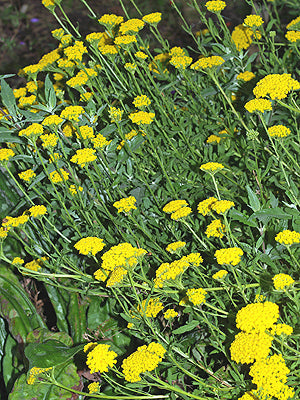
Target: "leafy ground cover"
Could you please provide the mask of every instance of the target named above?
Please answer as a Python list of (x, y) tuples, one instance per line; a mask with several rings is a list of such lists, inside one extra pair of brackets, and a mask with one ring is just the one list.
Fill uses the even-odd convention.
[[(245, 2), (239, 7), (250, 12), (233, 27), (228, 19), (228, 9), (224, 1), (190, 2), (188, 11), (174, 0), (167, 5), (173, 14), (165, 19), (160, 10), (142, 9), (132, 0), (118, 2), (119, 14), (98, 14), (92, 7), (92, 2), (80, 1), (91, 21), (90, 30), (77, 25), (67, 14), (64, 1), (42, 0), (45, 9), (58, 25), (51, 33), (57, 44), (37, 62), (23, 67), (19, 74), (21, 81), (12, 74), (1, 75), (0, 153), (1, 173), (0, 281), (0, 346), (3, 399), (75, 399), (94, 398), (117, 399), (175, 399), (286, 400), (299, 398), (299, 246), (300, 242), (299, 189), (299, 64), (300, 22), (296, 2)], [(185, 37), (189, 37), (185, 45), (170, 44), (160, 26), (180, 20)], [(187, 19), (190, 14), (198, 21), (199, 29)]]

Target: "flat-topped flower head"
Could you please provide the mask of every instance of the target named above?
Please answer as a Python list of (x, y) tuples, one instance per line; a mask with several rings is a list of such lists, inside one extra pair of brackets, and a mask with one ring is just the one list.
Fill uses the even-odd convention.
[(30, 212), (30, 216), (34, 217), (35, 218), (45, 215), (47, 212), (47, 208), (43, 205), (35, 205), (37, 206), (32, 206), (28, 211)]
[(294, 19), (291, 21), (290, 22), (286, 27), (286, 29), (290, 29), (294, 30), (296, 28), (300, 29), (300, 16), (298, 16), (298, 17)]
[(222, 57), (218, 56), (211, 56), (207, 57), (203, 57), (198, 60), (190, 66), (190, 68), (195, 70), (204, 69), (215, 67), (223, 64), (225, 61)]
[(210, 198), (204, 200), (200, 202), (199, 203), (197, 207), (198, 212), (204, 216), (211, 212), (212, 210), (212, 206), (215, 202), (219, 201), (214, 197), (210, 197)]
[(271, 137), (280, 138), (284, 138), (291, 134), (291, 130), (287, 127), (283, 125), (275, 125), (269, 128), (268, 129), (268, 133)]
[(189, 204), (185, 201), (187, 200), (172, 200), (164, 206), (162, 210), (167, 213), (172, 213), (177, 211), (183, 207), (189, 206), (187, 205)]
[(266, 99), (252, 99), (246, 103), (244, 107), (248, 112), (252, 113), (256, 112), (257, 113), (263, 113), (266, 111), (271, 111), (272, 109), (272, 104), (270, 100)]
[(137, 312), (142, 315), (148, 317), (148, 318), (153, 317), (153, 318), (157, 316), (159, 312), (163, 309), (163, 304), (159, 299), (149, 298), (151, 299), (146, 299), (142, 301), (141, 306), (139, 304), (137, 307)]
[(0, 164), (3, 164), (8, 162), (15, 154), (15, 152), (11, 149), (4, 148), (0, 149)]
[(254, 15), (248, 15), (244, 20), (244, 24), (252, 28), (253, 27), (260, 27), (264, 22), (261, 16), (252, 14)]
[(207, 172), (210, 172), (215, 173), (225, 168), (223, 164), (215, 162), (210, 162), (203, 164), (200, 166), (200, 170)]
[(57, 145), (58, 140), (58, 136), (54, 133), (50, 133), (48, 134), (44, 134), (40, 135), (40, 140), (42, 141), (42, 145), (44, 148), (51, 149)]
[(42, 125), (38, 123), (33, 123), (25, 129), (20, 130), (19, 132), (19, 136), (33, 137), (37, 137), (41, 135), (43, 133), (44, 129)]
[(217, 213), (218, 214), (225, 214), (230, 208), (235, 206), (234, 202), (226, 200), (218, 200), (211, 205), (211, 209)]
[(122, 120), (122, 116), (124, 112), (124, 111), (119, 108), (114, 107), (110, 107), (109, 110), (109, 116), (111, 120), (111, 122), (115, 122), (117, 123), (121, 121)]
[(87, 237), (79, 240), (74, 246), (79, 252), (81, 254), (82, 254), (86, 255), (91, 254), (94, 256), (104, 248), (105, 244), (104, 242), (103, 244), (103, 239), (101, 239), (97, 237)]
[(295, 42), (300, 41), (300, 31), (288, 31), (285, 36), (285, 37), (288, 41), (292, 43), (297, 43)]
[(205, 303), (206, 301), (205, 297), (207, 293), (207, 291), (202, 288), (198, 288), (198, 289), (193, 288), (187, 290), (186, 294), (188, 298), (189, 302), (193, 303), (195, 305), (199, 305)]
[(222, 11), (226, 6), (226, 5), (225, 1), (217, 0), (214, 0), (206, 2), (205, 7), (206, 7), (208, 11), (218, 13)]
[(132, 122), (138, 125), (148, 125), (152, 123), (154, 118), (155, 118), (155, 113), (152, 112), (138, 111), (139, 112), (131, 113), (129, 116)]
[(161, 15), (163, 15), (159, 12), (156, 12), (145, 15), (142, 19), (143, 21), (151, 25), (155, 25), (156, 26), (161, 20)]
[(108, 372), (108, 367), (112, 368), (116, 364), (117, 360), (116, 361), (117, 354), (113, 351), (109, 350), (111, 345), (103, 344), (97, 344), (93, 349), (88, 352), (86, 364), (90, 369), (90, 373), (99, 373)]
[(136, 43), (137, 41), (136, 37), (133, 35), (123, 35), (115, 38), (114, 43), (119, 46), (122, 47), (122, 46), (125, 47), (133, 43)]
[(124, 35), (127, 34), (133, 34), (139, 32), (139, 30), (143, 28), (145, 23), (142, 20), (134, 18), (126, 21), (121, 24), (119, 30), (120, 34)]
[(300, 233), (295, 231), (288, 230), (284, 230), (284, 231), (278, 233), (275, 238), (276, 241), (287, 246), (291, 246), (289, 245), (300, 243)]
[(145, 95), (140, 95), (135, 97), (133, 103), (136, 108), (143, 108), (151, 104), (151, 100)]
[(171, 219), (176, 220), (180, 219), (185, 217), (192, 213), (192, 209), (189, 207), (183, 207), (178, 210), (172, 213), (171, 215)]
[(230, 347), (231, 359), (237, 363), (245, 364), (249, 364), (254, 362), (260, 359), (265, 358), (269, 355), (271, 346), (273, 341), (273, 337), (267, 333), (263, 331), (259, 331), (247, 332), (242, 331), (236, 335), (234, 340)]
[(118, 16), (114, 14), (105, 14), (97, 21), (102, 25), (103, 25), (109, 29), (110, 29), (122, 23), (124, 19), (122, 16)]
[(61, 168), (57, 171), (54, 171), (49, 174), (49, 178), (51, 181), (51, 182), (55, 184), (63, 182), (68, 180), (70, 175), (69, 172), (65, 171), (65, 170)]
[(127, 213), (131, 210), (136, 209), (138, 208), (135, 206), (136, 200), (134, 196), (128, 196), (130, 197), (120, 199), (120, 200), (115, 202), (113, 205), (116, 209), (117, 207), (118, 213), (124, 212)]
[(225, 278), (227, 276), (228, 272), (228, 271), (221, 269), (223, 270), (220, 270), (213, 275), (212, 278), (216, 280), (220, 280)]
[(59, 126), (64, 121), (60, 116), (56, 115), (49, 115), (48, 117), (44, 118), (43, 122), (42, 120), (42, 125), (45, 126), (51, 126), (49, 127)]
[(294, 283), (294, 279), (289, 275), (288, 274), (280, 273), (281, 274), (277, 274), (272, 278), (273, 280), (274, 288), (277, 290), (284, 290), (289, 287)]
[(242, 249), (240, 248), (234, 247), (232, 248), (228, 248), (216, 250), (215, 254), (214, 255), (217, 259), (218, 264), (220, 265), (224, 265), (224, 264), (228, 265), (232, 265), (234, 266), (238, 264), (241, 260), (242, 255), (244, 254)]
[(85, 112), (83, 107), (79, 106), (69, 106), (62, 110), (62, 111), (60, 115), (62, 119), (63, 118), (72, 121), (79, 122), (79, 117)]
[(249, 71), (244, 71), (246, 72), (239, 73), (237, 76), (237, 80), (243, 80), (241, 81), (247, 82), (253, 79), (254, 77), (255, 79), (255, 75), (254, 73)]
[(226, 230), (225, 226), (222, 222), (222, 221), (218, 219), (213, 221), (207, 226), (205, 233), (208, 238), (211, 237), (217, 237), (221, 238), (223, 237)]
[(253, 30), (249, 27), (242, 25), (244, 24), (239, 24), (239, 25), (235, 27), (231, 35), (231, 38), (236, 47), (238, 51), (249, 48), (253, 41), (253, 39), (259, 40), (261, 38), (261, 34), (259, 31), (255, 31)]
[(171, 254), (175, 253), (181, 249), (186, 246), (186, 242), (181, 241), (177, 241), (177, 242), (170, 243), (166, 248), (166, 251), (170, 252)]
[(261, 303), (255, 303), (249, 304), (237, 312), (236, 319), (236, 327), (241, 330), (245, 332), (262, 332), (272, 327), (277, 321), (279, 317), (279, 308), (277, 304), (268, 301)]
[(165, 311), (163, 315), (164, 315), (164, 318), (168, 320), (171, 319), (176, 318), (174, 317), (178, 316), (178, 312), (176, 312), (176, 311), (172, 309), (169, 309)]
[(175, 56), (177, 55), (173, 56), (172, 57), (169, 62), (172, 65), (177, 69), (186, 69), (192, 62), (193, 61), (192, 58), (184, 55), (185, 56)]
[(253, 94), (258, 98), (265, 97), (269, 96), (272, 100), (279, 99), (283, 99), (287, 97), (289, 92), (293, 90), (300, 90), (300, 82), (299, 82), (291, 77), (291, 74), (283, 73), (285, 74), (270, 74), (266, 76), (259, 81), (258, 82), (253, 90)]
[(95, 161), (97, 158), (95, 149), (88, 148), (84, 148), (76, 151), (76, 154), (72, 157), (70, 161), (79, 165), (79, 166), (83, 168), (84, 167), (89, 163)]

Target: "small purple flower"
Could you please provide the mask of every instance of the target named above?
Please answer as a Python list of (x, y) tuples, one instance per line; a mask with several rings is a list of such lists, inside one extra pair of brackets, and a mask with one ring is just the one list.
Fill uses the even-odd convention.
[(39, 18), (34, 18), (30, 19), (30, 22), (35, 23), (39, 22)]
[(27, 44), (23, 41), (20, 41), (19, 43), (20, 45), (24, 45)]

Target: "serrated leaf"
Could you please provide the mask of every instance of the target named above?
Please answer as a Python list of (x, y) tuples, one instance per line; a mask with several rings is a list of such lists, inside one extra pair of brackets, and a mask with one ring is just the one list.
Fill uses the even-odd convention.
[(190, 331), (192, 331), (195, 327), (199, 325), (199, 321), (192, 321), (186, 325), (180, 327), (173, 331), (173, 334), (181, 334)]

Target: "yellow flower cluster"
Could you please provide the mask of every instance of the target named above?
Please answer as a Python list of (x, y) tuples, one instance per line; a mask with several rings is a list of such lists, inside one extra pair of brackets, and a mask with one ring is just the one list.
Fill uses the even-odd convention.
[(0, 162), (7, 161), (15, 155), (14, 151), (12, 149), (2, 148), (0, 150)]
[(228, 273), (226, 270), (219, 270), (219, 271), (215, 273), (212, 277), (213, 279), (217, 280), (225, 278)]
[(290, 22), (286, 27), (288, 29), (295, 29), (296, 25), (297, 27), (299, 23), (300, 25), (300, 16), (298, 16), (298, 17), (294, 19), (291, 21)]
[(15, 257), (12, 262), (12, 265), (22, 265), (24, 264), (24, 260), (23, 259), (19, 257)]
[(255, 75), (254, 73), (249, 71), (245, 71), (245, 72), (240, 73), (237, 75), (237, 79), (242, 81), (247, 82), (253, 79), (254, 77), (255, 79)]
[(62, 110), (62, 111), (60, 115), (62, 118), (70, 120), (77, 122), (79, 122), (79, 116), (85, 112), (82, 106), (69, 106)]
[(130, 19), (120, 25), (119, 32), (124, 35), (125, 34), (131, 34), (139, 32), (139, 30), (143, 28), (144, 27), (144, 23), (142, 20), (133, 18), (134, 19)]
[(206, 301), (205, 297), (207, 293), (207, 291), (202, 288), (197, 288), (199, 289), (191, 288), (193, 289), (188, 289), (186, 293), (187, 296), (189, 301), (195, 305), (199, 305), (205, 303)]
[(159, 12), (154, 12), (156, 13), (152, 13), (145, 15), (142, 19), (143, 21), (151, 25), (157, 25), (161, 20), (161, 15), (163, 15)]
[(70, 185), (69, 190), (72, 196), (76, 196), (74, 195), (78, 194), (78, 191), (82, 192), (83, 191), (83, 187), (81, 186), (76, 187), (75, 185)]
[(91, 254), (94, 256), (99, 252), (102, 250), (105, 245), (105, 243), (103, 243), (103, 239), (96, 237), (87, 237), (81, 239), (77, 242), (75, 243), (74, 248), (78, 250), (80, 254), (82, 254), (86, 255)]
[(245, 104), (245, 108), (248, 112), (252, 113), (255, 112), (259, 112), (263, 113), (266, 111), (271, 111), (272, 109), (272, 104), (270, 100), (264, 99), (252, 99)]
[(253, 27), (257, 27), (261, 26), (264, 22), (261, 17), (261, 16), (252, 14), (254, 15), (248, 15), (244, 20), (244, 24), (252, 28)]
[(134, 113), (129, 114), (129, 117), (134, 124), (135, 122), (138, 126), (139, 125), (143, 124), (148, 125), (152, 123), (156, 113), (152, 112), (139, 111)]
[(218, 56), (210, 56), (208, 57), (203, 57), (198, 60), (189, 67), (192, 69), (198, 70), (200, 69), (213, 68), (211, 67), (222, 65), (225, 61), (222, 57)]
[(133, 247), (130, 243), (120, 243), (119, 245), (111, 247), (112, 248), (103, 254), (101, 268), (95, 271), (94, 275), (97, 280), (105, 281), (109, 275), (109, 278), (105, 286), (110, 287), (122, 281), (123, 277), (127, 274), (129, 268), (132, 269), (136, 266), (138, 262), (147, 252), (145, 249)]
[(209, 237), (217, 237), (221, 238), (223, 237), (226, 230), (225, 226), (222, 222), (222, 221), (218, 219), (211, 222), (207, 227), (205, 233), (209, 239)]
[(241, 260), (241, 256), (244, 254), (242, 249), (240, 248), (235, 247), (231, 248), (228, 248), (216, 250), (215, 254), (214, 255), (217, 259), (218, 264), (222, 265), (225, 264), (229, 265), (230, 264), (234, 266), (238, 264)]
[(82, 41), (76, 41), (74, 45), (75, 46), (70, 46), (64, 49), (64, 53), (69, 61), (82, 61), (83, 54), (86, 53), (87, 53), (87, 49), (84, 45)]
[(171, 213), (171, 217), (173, 220), (177, 220), (184, 217), (188, 215), (192, 212), (192, 210), (188, 205), (188, 203), (184, 200), (173, 200), (165, 205), (163, 209), (163, 211), (167, 213)]
[(295, 231), (288, 230), (284, 230), (284, 231), (278, 233), (275, 238), (276, 241), (287, 246), (298, 243), (300, 243), (300, 233)]
[(210, 198), (204, 200), (200, 202), (199, 203), (197, 207), (198, 212), (204, 216), (205, 216), (212, 211), (212, 206), (215, 202), (219, 201), (214, 197), (210, 197)]
[(39, 271), (42, 267), (43, 264), (45, 260), (44, 256), (43, 258), (37, 259), (27, 263), (24, 266), (25, 268), (35, 272)]
[(147, 299), (142, 301), (141, 306), (139, 304), (137, 307), (137, 312), (143, 316), (145, 316), (149, 318), (152, 317), (156, 317), (159, 312), (163, 309), (163, 303), (161, 302), (157, 299), (150, 298), (148, 301)]
[(231, 37), (238, 51), (242, 50), (243, 49), (247, 49), (252, 43), (253, 36), (254, 38), (259, 40), (261, 38), (261, 34), (259, 31), (255, 31), (255, 32), (250, 28), (242, 25), (241, 23), (240, 25), (236, 26), (233, 31)]
[(219, 171), (224, 168), (224, 165), (220, 163), (214, 162), (207, 162), (209, 163), (202, 164), (200, 167), (201, 170), (207, 172), (215, 172)]
[(58, 137), (56, 134), (52, 133), (48, 134), (44, 134), (40, 135), (40, 138), (42, 142), (42, 146), (45, 148), (52, 148), (56, 146), (57, 145)]
[(139, 382), (141, 379), (140, 374), (149, 371), (153, 371), (158, 365), (162, 360), (166, 351), (159, 343), (152, 342), (147, 347), (146, 345), (138, 347), (138, 349), (128, 357), (122, 361), (122, 365), (123, 373), (126, 381), (131, 382)]
[(282, 138), (286, 137), (291, 134), (291, 130), (285, 126), (283, 125), (275, 125), (269, 128), (268, 129), (268, 134), (272, 137)]
[(94, 132), (92, 127), (84, 125), (85, 126), (81, 126), (78, 128), (79, 132), (78, 134), (76, 131), (76, 137), (78, 138), (82, 138), (83, 140), (88, 139), (94, 138)]
[[(87, 348), (85, 345), (84, 351), (86, 352), (88, 351), (86, 364), (90, 369), (90, 373), (95, 373), (100, 372), (98, 373), (108, 372), (108, 367), (112, 368), (117, 361), (116, 359), (117, 355), (114, 351), (109, 350), (110, 346), (111, 345), (103, 344), (89, 343)], [(90, 346), (94, 344), (96, 346)]]
[(28, 211), (30, 212), (30, 216), (36, 218), (40, 216), (42, 216), (46, 214), (47, 212), (47, 208), (45, 206), (41, 205), (35, 205), (37, 206), (32, 206)]
[(89, 384), (87, 388), (88, 388), (89, 394), (91, 394), (98, 393), (100, 389), (100, 383), (98, 382), (93, 382)]
[(124, 112), (124, 111), (119, 108), (114, 107), (110, 107), (109, 112), (109, 116), (111, 120), (111, 122), (120, 122), (122, 120), (122, 116)]
[(118, 53), (118, 50), (116, 46), (115, 45), (105, 44), (107, 45), (99, 46), (99, 48), (100, 52), (104, 55), (114, 55)]
[(173, 55), (169, 62), (172, 65), (177, 69), (186, 69), (192, 62), (193, 61), (191, 57), (183, 55), (184, 56), (180, 56), (176, 55), (174, 57)]
[(55, 184), (63, 182), (69, 179), (69, 172), (65, 171), (65, 170), (61, 168), (57, 171), (54, 171), (49, 174), (49, 178), (51, 181), (51, 182)]
[(92, 142), (95, 149), (102, 149), (103, 147), (108, 145), (111, 141), (109, 141), (100, 133), (93, 138), (91, 138), (91, 142)]
[(145, 95), (139, 95), (134, 98), (133, 103), (136, 108), (142, 108), (147, 106), (151, 104), (151, 100)]
[(141, 51), (137, 51), (134, 55), (136, 55), (134, 56), (142, 60), (145, 60), (148, 56), (147, 54)]
[(271, 328), (275, 324), (279, 317), (279, 308), (277, 304), (268, 301), (263, 303), (255, 303), (249, 304), (238, 311), (236, 318), (236, 324), (237, 328), (245, 332), (251, 333), (252, 331), (259, 332), (263, 332), (267, 329)]
[(98, 21), (100, 24), (105, 26), (110, 29), (117, 25), (121, 24), (123, 22), (123, 18), (122, 16), (118, 16), (114, 14), (104, 14)]
[(274, 397), (280, 400), (287, 400), (294, 397), (295, 393), (294, 389), (286, 385), (287, 380), (287, 376), (290, 371), (287, 366), (281, 354), (275, 354), (270, 357), (258, 360), (251, 366), (249, 374), (253, 378), (252, 382), (257, 385), (257, 387), (259, 390), (260, 398), (270, 398)]
[(136, 130), (132, 129), (131, 131), (126, 134), (125, 135), (125, 139), (121, 141), (117, 147), (117, 150), (121, 150), (124, 146), (127, 141), (130, 141), (133, 137), (137, 136), (138, 132)]
[(300, 31), (288, 31), (285, 36), (288, 41), (292, 43), (295, 43), (300, 40)]
[(220, 12), (226, 7), (226, 3), (224, 1), (218, 0), (212, 0), (207, 2), (206, 1), (205, 7), (206, 7), (208, 11), (215, 12)]
[(170, 319), (174, 318), (178, 315), (178, 311), (177, 313), (176, 311), (172, 309), (169, 309), (165, 311), (164, 314), (163, 313), (165, 319)]
[(45, 126), (56, 126), (60, 125), (63, 121), (63, 119), (57, 115), (49, 115), (48, 117), (44, 118), (43, 122), (42, 120), (42, 125)]
[(0, 239), (3, 239), (7, 237), (8, 233), (8, 232), (10, 229), (10, 227), (0, 227)]
[(123, 198), (113, 204), (113, 205), (116, 209), (117, 207), (118, 213), (123, 212), (127, 213), (128, 212), (133, 209), (137, 209), (136, 205), (135, 207), (136, 200), (134, 196), (130, 196), (126, 198)]
[(125, 46), (129, 45), (133, 43), (136, 43), (137, 41), (136, 37), (133, 35), (123, 35), (115, 38), (114, 43), (119, 46)]
[(79, 149), (77, 150), (75, 156), (74, 154), (70, 161), (74, 163), (76, 163), (81, 167), (83, 168), (84, 167), (89, 163), (94, 161), (98, 158), (97, 157), (95, 154), (96, 150), (95, 149), (87, 148), (82, 148), (84, 149)]
[(276, 290), (284, 290), (288, 287), (292, 285), (294, 283), (294, 279), (289, 275), (288, 274), (280, 273), (281, 274), (277, 274), (271, 279), (273, 279), (273, 283)]
[(226, 200), (220, 200), (215, 202), (211, 205), (211, 209), (217, 213), (218, 214), (223, 214), (227, 212), (230, 208), (235, 206), (234, 202)]
[(29, 215), (25, 213), (20, 216), (16, 217), (14, 217), (6, 216), (4, 220), (3, 219), (2, 227), (6, 228), (7, 227), (14, 228), (12, 227), (17, 227), (20, 225), (24, 225), (29, 219)]
[(270, 74), (266, 76), (259, 81), (258, 82), (253, 90), (253, 94), (258, 98), (265, 97), (269, 96), (272, 99), (282, 99), (286, 98), (289, 92), (293, 90), (300, 90), (300, 82), (299, 82), (291, 77), (291, 74), (283, 73), (285, 74)]
[(166, 247), (166, 251), (170, 252), (172, 254), (177, 252), (175, 251), (182, 249), (186, 244), (187, 243), (182, 241), (179, 241), (171, 243)]
[(31, 385), (35, 383), (37, 376), (44, 372), (45, 372), (52, 369), (52, 367), (44, 368), (34, 367), (30, 369), (27, 379), (27, 384)]
[(283, 334), (289, 336), (287, 335), (291, 335), (293, 333), (293, 329), (290, 325), (284, 324), (277, 324), (273, 326), (270, 331), (271, 335), (277, 335), (279, 336)]
[(33, 136), (33, 137), (41, 135), (43, 132), (43, 127), (42, 125), (37, 123), (33, 123), (25, 129), (20, 130), (19, 132), (19, 136), (24, 136), (28, 137)]

